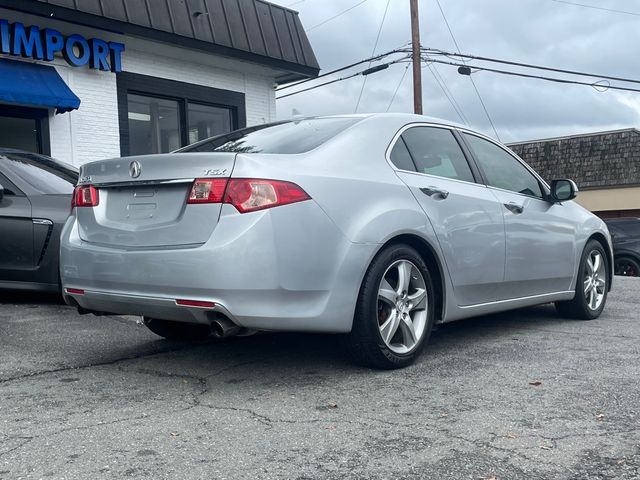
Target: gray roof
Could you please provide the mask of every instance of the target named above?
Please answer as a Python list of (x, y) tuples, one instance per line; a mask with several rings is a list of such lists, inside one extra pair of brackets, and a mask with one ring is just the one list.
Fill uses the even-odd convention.
[(522, 142), (510, 144), (509, 147), (547, 180), (558, 178), (571, 178), (583, 189), (592, 189), (640, 185), (640, 131), (636, 129), (628, 129)]
[(29, 12), (84, 24), (99, 28), (178, 44), (219, 54), (264, 64), (283, 71), (280, 81), (316, 76), (319, 70), (318, 63), (297, 13), (292, 10), (260, 0), (0, 0), (0, 5)]

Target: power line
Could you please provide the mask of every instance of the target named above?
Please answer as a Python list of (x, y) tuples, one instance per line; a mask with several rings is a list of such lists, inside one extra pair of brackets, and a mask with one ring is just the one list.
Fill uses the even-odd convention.
[(474, 66), (464, 63), (450, 62), (431, 58), (427, 61), (441, 64), (469, 68), (478, 71), (483, 71), (527, 78), (549, 81), (563, 84), (567, 84), (587, 86), (598, 89), (598, 87), (603, 89), (598, 91), (605, 91), (610, 89), (615, 90), (626, 91), (640, 93), (640, 89), (611, 85), (602, 85), (597, 82), (591, 83), (574, 80), (565, 79), (528, 74), (523, 73), (483, 67)]
[[(500, 137), (495, 126), (486, 106), (484, 101), (482, 98), (473, 78), (469, 76), (470, 80), (483, 109), (486, 116), (490, 123), (495, 135), (498, 140), (500, 140)], [(436, 0), (436, 2), (443, 18), (449, 32), (456, 48), (460, 53), (461, 50), (451, 28), (444, 11), (441, 5), (439, 0)]]
[(387, 112), (389, 111), (403, 82), (405, 78), (409, 68), (411, 65), (411, 63), (407, 63), (402, 76), (394, 92), (386, 111)]
[[(388, 9), (390, 4), (390, 0), (387, 0), (387, 2), (382, 19), (372, 51), (371, 56), (374, 56), (378, 45), (381, 34), (387, 14)], [(360, 91), (355, 109), (356, 114), (362, 97), (367, 80), (368, 76), (365, 76), (363, 80), (362, 86)], [(371, 61), (368, 66), (371, 67)]]
[(335, 83), (341, 81), (349, 79), (359, 75), (368, 75), (387, 68), (392, 65), (403, 61), (407, 58), (405, 57), (386, 63), (378, 65), (374, 67), (365, 69), (345, 77), (338, 78), (321, 84), (312, 86), (304, 89), (287, 94), (276, 97), (276, 100), (284, 98), (301, 93), (316, 89), (317, 88)]
[(469, 126), (469, 122), (455, 98), (441, 75), (437, 70), (435, 66), (427, 62), (426, 65), (429, 69), (432, 75), (449, 101), (455, 111), (463, 123)]
[(347, 13), (357, 7), (368, 1), (369, 0), (362, 0), (362, 1), (339, 13), (313, 26), (305, 30), (309, 32), (335, 19)]
[(602, 7), (575, 2), (564, 0), (551, 0), (557, 3), (559, 3), (587, 8), (605, 11), (613, 13), (631, 15), (636, 16), (640, 16), (640, 13), (620, 10)]
[(310, 78), (293, 83), (282, 86), (277, 88), (276, 91), (279, 91), (293, 87), (309, 82), (314, 81), (327, 76), (349, 69), (367, 62), (371, 63), (375, 61), (380, 60), (385, 57), (396, 53), (402, 53), (408, 51), (405, 49), (399, 48), (378, 55), (373, 57), (358, 61), (348, 65), (322, 74), (312, 78)]
[(424, 52), (432, 55), (435, 54), (451, 57), (459, 57), (464, 63), (466, 58), (467, 59), (490, 62), (521, 67), (541, 70), (559, 73), (563, 73), (572, 75), (589, 77), (626, 82), (640, 84), (640, 80), (585, 72), (556, 68), (524, 63), (493, 58), (489, 57), (477, 56), (467, 54), (446, 52), (441, 50), (433, 49), (423, 49)]

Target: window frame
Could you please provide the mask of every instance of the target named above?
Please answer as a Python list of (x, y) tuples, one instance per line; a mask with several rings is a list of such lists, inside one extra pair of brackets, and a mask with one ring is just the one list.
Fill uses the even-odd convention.
[(121, 72), (116, 75), (120, 140), (120, 152), (123, 157), (130, 155), (130, 147), (128, 109), (128, 94), (132, 94), (174, 101), (178, 102), (178, 115), (180, 130), (180, 149), (188, 146), (189, 111), (188, 107), (189, 103), (213, 107), (229, 109), (231, 116), (231, 131), (246, 127), (246, 116), (245, 93), (220, 89), (160, 78), (126, 72)]
[[(385, 153), (385, 159), (392, 169), (396, 171), (418, 175), (430, 178), (439, 178), (447, 180), (466, 184), (479, 185), (485, 181), (465, 143), (462, 142), (461, 136), (455, 127), (447, 125), (424, 122), (415, 122), (407, 124), (398, 130), (392, 139)], [(474, 180), (473, 182), (441, 176), (423, 173), (418, 171), (412, 154), (405, 142), (405, 146), (407, 149), (414, 165), (415, 170), (412, 171), (399, 168), (391, 161), (391, 153), (393, 149), (398, 141), (404, 141), (402, 134), (411, 128), (426, 127), (443, 129), (449, 131), (457, 143), (469, 167)]]
[[(518, 195), (528, 198), (548, 202), (550, 201), (551, 189), (545, 180), (534, 170), (512, 151), (506, 147), (497, 142), (492, 138), (474, 131), (462, 128), (457, 128), (461, 140), (464, 144), (480, 173), (484, 185), (488, 188)], [(542, 197), (534, 196), (511, 190), (501, 188), (489, 184), (487, 177), (480, 163), (477, 159), (473, 151), (465, 139), (463, 133), (485, 140), (498, 147), (505, 152), (517, 162), (521, 165), (537, 180), (541, 187)]]

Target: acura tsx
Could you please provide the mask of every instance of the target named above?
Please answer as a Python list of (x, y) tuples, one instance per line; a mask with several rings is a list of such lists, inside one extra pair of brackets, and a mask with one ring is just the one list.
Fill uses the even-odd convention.
[(248, 128), (198, 142), (174, 153), (96, 161), (83, 166), (73, 200), (72, 213), (62, 232), (60, 268), (65, 300), (83, 312), (139, 315), (152, 331), (169, 339), (195, 339), (233, 335), (254, 330), (343, 333), (349, 350), (358, 362), (383, 369), (409, 365), (425, 346), (434, 324), (554, 301), (560, 315), (588, 320), (602, 313), (612, 281), (612, 252), (610, 236), (604, 222), (572, 201), (578, 189), (570, 179), (558, 179), (548, 184), (510, 150), (486, 136), (450, 122), (409, 114), (377, 114), (306, 118)]

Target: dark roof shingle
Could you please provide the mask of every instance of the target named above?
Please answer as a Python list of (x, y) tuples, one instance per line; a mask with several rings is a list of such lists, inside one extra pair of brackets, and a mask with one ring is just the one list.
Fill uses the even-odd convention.
[(286, 72), (278, 80), (283, 81), (316, 76), (319, 70), (319, 65), (297, 13), (292, 10), (261, 0), (0, 0), (0, 6), (69, 21), (77, 21), (93, 27), (122, 32), (133, 36), (150, 37), (169, 43), (181, 43), (189, 47), (264, 64)]
[(571, 178), (583, 189), (640, 185), (640, 131), (633, 129), (606, 132), (510, 144), (509, 147), (535, 170), (546, 180), (557, 178)]

